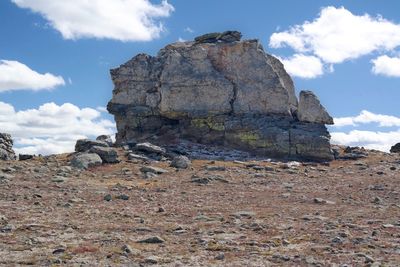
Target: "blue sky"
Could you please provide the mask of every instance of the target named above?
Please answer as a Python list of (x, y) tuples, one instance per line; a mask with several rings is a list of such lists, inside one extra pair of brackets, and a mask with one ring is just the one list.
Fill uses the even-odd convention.
[(109, 75), (109, 69), (118, 66), (139, 53), (153, 54), (169, 43), (181, 40), (190, 40), (201, 34), (232, 29), (242, 31), (244, 38), (259, 38), (268, 53), (278, 56), (292, 75), (298, 92), (304, 89), (312, 89), (334, 118), (338, 126), (330, 127), (333, 142), (348, 145), (361, 145), (388, 151), (389, 146), (400, 141), (400, 27), (399, 1), (286, 1), (239, 1), (225, 0), (179, 1), (117, 0), (113, 1), (97, 0), (84, 1), (22, 0), (2, 0), (0, 6), (0, 131), (13, 134), (18, 152), (46, 154), (73, 150), (74, 139), (115, 132), (113, 120), (103, 109), (111, 97), (113, 87)]

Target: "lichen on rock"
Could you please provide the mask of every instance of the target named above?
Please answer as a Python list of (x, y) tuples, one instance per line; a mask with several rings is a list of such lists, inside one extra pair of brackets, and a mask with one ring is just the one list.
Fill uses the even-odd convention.
[(264, 52), (259, 40), (241, 40), (241, 33), (234, 31), (227, 32), (202, 35), (193, 41), (173, 43), (160, 50), (157, 56), (139, 54), (121, 66), (111, 70), (111, 76), (114, 84), (113, 97), (108, 104), (108, 109), (115, 117), (118, 132), (116, 138), (118, 143), (154, 136), (179, 139), (187, 139), (206, 144), (216, 144), (245, 150), (267, 156), (285, 158), (293, 158), (309, 160), (333, 160), (329, 142), (330, 136), (324, 124), (330, 124), (332, 119), (313, 94), (300, 93), (300, 104), (296, 97), (293, 81), (284, 68), (283, 64), (276, 58)]

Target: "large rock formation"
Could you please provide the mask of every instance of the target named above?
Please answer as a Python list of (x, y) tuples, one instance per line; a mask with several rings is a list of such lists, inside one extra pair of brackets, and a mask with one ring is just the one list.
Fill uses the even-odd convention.
[(13, 141), (10, 134), (2, 133), (0, 133), (0, 160), (14, 160), (16, 159), (16, 155), (12, 147), (13, 147)]
[(202, 143), (223, 145), (250, 151), (254, 153), (274, 157), (313, 160), (329, 160), (333, 158), (329, 141), (330, 136), (324, 124), (332, 124), (332, 119), (314, 94), (308, 91), (301, 93), (299, 104), (295, 92), (293, 82), (278, 59), (265, 53), (258, 40), (241, 40), (240, 32), (230, 31), (229, 32), (208, 34), (198, 37), (193, 42), (179, 42), (171, 44), (160, 50), (156, 57), (140, 54), (119, 67), (111, 70), (111, 76), (115, 87), (112, 100), (108, 104), (108, 111), (114, 115), (117, 125), (117, 143), (121, 143), (157, 135), (160, 139), (183, 138)]

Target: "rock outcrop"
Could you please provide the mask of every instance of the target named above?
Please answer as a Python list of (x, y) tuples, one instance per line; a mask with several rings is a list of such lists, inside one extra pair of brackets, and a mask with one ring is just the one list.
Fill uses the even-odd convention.
[(0, 133), (0, 160), (14, 160), (16, 159), (16, 155), (12, 147), (13, 147), (13, 141), (10, 134), (4, 133)]
[(234, 31), (227, 32), (207, 34), (196, 38), (195, 41), (173, 43), (160, 50), (156, 57), (141, 53), (119, 67), (111, 70), (111, 76), (115, 87), (112, 100), (108, 103), (107, 110), (115, 116), (118, 132), (115, 140), (120, 144), (134, 140), (145, 141), (146, 137), (157, 136), (159, 141), (175, 139), (187, 139), (205, 144), (222, 145), (249, 151), (253, 153), (273, 157), (321, 161), (333, 159), (329, 141), (330, 136), (324, 124), (333, 124), (332, 119), (313, 94), (308, 91), (300, 93), (300, 103), (298, 103), (293, 82), (278, 59), (264, 52), (258, 40), (241, 40), (241, 33)]
[(400, 153), (400, 143), (396, 143), (398, 144), (393, 145), (390, 150), (390, 153)]

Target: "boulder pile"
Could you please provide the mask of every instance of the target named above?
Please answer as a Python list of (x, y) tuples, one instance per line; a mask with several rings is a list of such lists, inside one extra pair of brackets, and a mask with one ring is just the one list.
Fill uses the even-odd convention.
[(12, 147), (13, 147), (13, 141), (10, 134), (4, 133), (0, 133), (0, 160), (14, 160), (16, 159), (16, 155)]
[(296, 96), (293, 81), (284, 68), (283, 64), (276, 58), (266, 53), (258, 40), (241, 40), (241, 32), (229, 31), (228, 32), (207, 34), (197, 37), (194, 41), (173, 43), (160, 50), (157, 56), (139, 54), (121, 66), (110, 71), (114, 85), (113, 96), (107, 107), (109, 112), (115, 116), (118, 132), (116, 137), (117, 145), (137, 141), (143, 142), (150, 138), (160, 143), (184, 139), (208, 145), (220, 145), (250, 152), (254, 154), (278, 158), (325, 161), (334, 159), (330, 144), (330, 136), (324, 124), (333, 124), (333, 120), (312, 91), (302, 91), (298, 100)]

